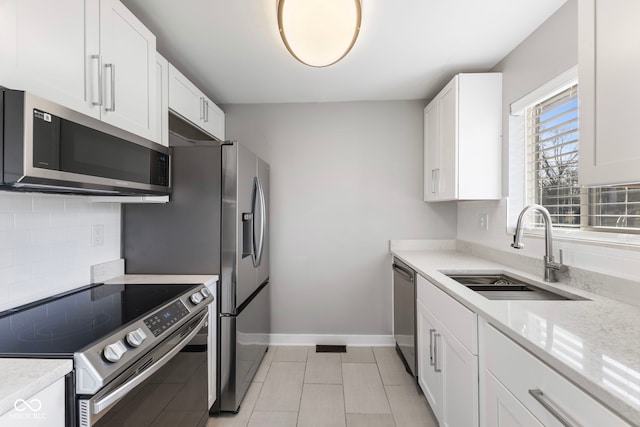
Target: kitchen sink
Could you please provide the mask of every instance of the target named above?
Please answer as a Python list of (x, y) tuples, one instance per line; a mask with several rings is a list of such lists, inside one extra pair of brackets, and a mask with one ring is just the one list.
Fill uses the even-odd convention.
[(446, 274), (447, 276), (490, 300), (586, 300), (585, 298), (565, 292), (561, 293), (542, 288), (520, 279), (515, 278), (505, 274), (470, 274)]

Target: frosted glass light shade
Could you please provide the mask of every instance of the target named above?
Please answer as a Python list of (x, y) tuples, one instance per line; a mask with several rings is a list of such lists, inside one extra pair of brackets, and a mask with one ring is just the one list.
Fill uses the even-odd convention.
[(280, 34), (289, 52), (298, 60), (307, 65), (315, 67), (323, 67), (331, 65), (339, 61), (351, 50), (359, 34), (361, 18), (361, 7), (360, 0), (278, 0), (278, 23)]

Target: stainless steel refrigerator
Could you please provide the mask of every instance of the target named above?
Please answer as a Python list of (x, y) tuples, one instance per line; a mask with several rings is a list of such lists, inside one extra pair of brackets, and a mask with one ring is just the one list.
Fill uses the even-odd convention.
[(236, 142), (213, 145), (209, 142), (173, 147), (172, 164), (172, 194), (169, 203), (154, 205), (123, 204), (123, 249), (127, 274), (219, 274), (217, 310), (217, 366), (215, 370), (217, 381), (217, 401), (210, 411), (237, 411), (267, 349), (270, 326), (269, 267), (269, 165), (245, 147)]

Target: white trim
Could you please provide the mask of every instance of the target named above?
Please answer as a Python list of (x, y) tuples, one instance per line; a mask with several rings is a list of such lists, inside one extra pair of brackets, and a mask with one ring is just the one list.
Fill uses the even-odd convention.
[(269, 342), (272, 345), (305, 346), (313, 346), (317, 344), (326, 345), (368, 346), (375, 347), (395, 346), (395, 341), (393, 335), (343, 335), (321, 334), (271, 334)]
[(576, 65), (528, 94), (510, 104), (510, 115), (520, 115), (524, 114), (525, 109), (532, 105), (552, 96), (566, 89), (578, 81), (578, 66)]

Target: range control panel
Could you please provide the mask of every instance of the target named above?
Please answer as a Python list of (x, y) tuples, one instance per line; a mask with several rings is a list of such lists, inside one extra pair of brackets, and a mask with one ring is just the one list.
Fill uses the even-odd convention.
[(168, 329), (174, 324), (190, 313), (181, 300), (178, 300), (169, 306), (155, 313), (144, 320), (145, 325), (149, 328), (155, 337), (157, 337)]

